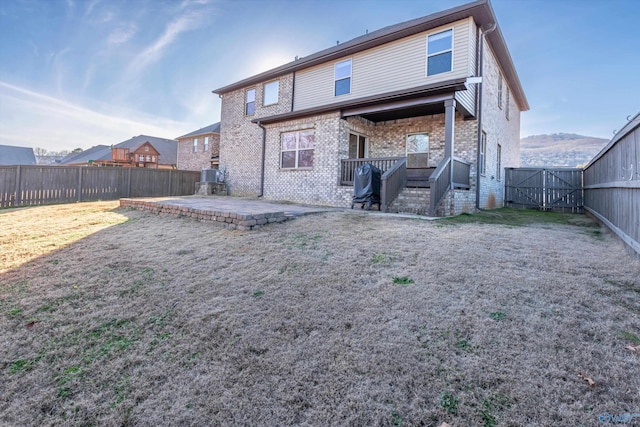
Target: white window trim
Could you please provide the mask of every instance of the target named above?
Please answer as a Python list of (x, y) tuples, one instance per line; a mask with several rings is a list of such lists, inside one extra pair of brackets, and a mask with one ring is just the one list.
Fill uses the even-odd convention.
[[(455, 31), (454, 27), (450, 27), (432, 33), (427, 35), (425, 41), (426, 54), (425, 67), (425, 77), (433, 77), (443, 75), (448, 73), (452, 73), (454, 70), (455, 56), (454, 47), (455, 35)], [(451, 69), (452, 70), (432, 75), (429, 75), (428, 64), (429, 57), (432, 56), (444, 53), (450, 51), (451, 51)], [(429, 36), (434, 35), (451, 30), (451, 39), (452, 37), (451, 45), (451, 49), (442, 51), (432, 54), (429, 53), (428, 44), (429, 40)]]
[(365, 140), (364, 154), (364, 158), (368, 158), (369, 156), (369, 137), (361, 133), (354, 131), (349, 130), (349, 134), (351, 135), (352, 134), (358, 136), (358, 144), (356, 149), (358, 150), (360, 141), (359, 140), (360, 137), (363, 137)]
[(487, 133), (483, 130), (481, 135), (480, 154), (480, 163), (478, 166), (479, 171), (481, 176), (485, 176), (486, 174), (486, 164), (487, 142)]
[[(280, 93), (280, 84), (279, 86), (280, 80), (278, 79), (264, 83), (263, 86), (263, 106), (266, 106), (275, 105), (279, 103)], [(278, 83), (278, 89), (277, 93), (276, 100), (275, 102), (267, 103), (265, 103), (266, 86), (273, 83)]]
[(496, 171), (496, 178), (497, 182), (502, 180), (502, 164), (501, 166), (502, 160), (502, 155), (501, 151), (502, 147), (501, 144), (497, 144), (496, 153), (497, 170)]
[(499, 110), (503, 108), (503, 77), (502, 73), (498, 70), (498, 79), (497, 98)]
[[(427, 132), (410, 132), (412, 133), (407, 133), (405, 137), (405, 153), (406, 155), (411, 154), (428, 154), (430, 149), (430, 140), (429, 133)], [(407, 141), (409, 136), (413, 136), (414, 135), (426, 135), (427, 137), (427, 151), (418, 151), (410, 153), (408, 151), (408, 146)]]
[(209, 150), (209, 142), (210, 138), (207, 136), (206, 135), (203, 139), (203, 144), (204, 146), (203, 151), (206, 152)]
[[(280, 170), (286, 171), (301, 170), (312, 170), (314, 166), (307, 166), (299, 167), (298, 164), (299, 159), (298, 152), (302, 150), (299, 147), (299, 134), (296, 140), (296, 148), (293, 150), (290, 149), (286, 150), (282, 150), (282, 135), (290, 133), (300, 133), (308, 131), (312, 131), (314, 134), (314, 139), (316, 131), (315, 128), (308, 128), (306, 129), (302, 129), (291, 131), (281, 132), (280, 137), (280, 151), (279, 156)], [(295, 152), (295, 167), (284, 167), (282, 164), (282, 152)], [(315, 140), (314, 142), (314, 161), (315, 159)], [(302, 151), (311, 150), (305, 147)]]
[(198, 148), (198, 138), (194, 138), (193, 141), (193, 152), (196, 153)]
[[(252, 116), (255, 114), (256, 108), (256, 103), (257, 91), (255, 87), (251, 88), (249, 88), (245, 90), (244, 103), (244, 112), (245, 116)], [(247, 107), (249, 103), (248, 98), (248, 93), (253, 90), (254, 92), (254, 100), (252, 102), (254, 106), (253, 111), (250, 115), (247, 111)]]
[(510, 111), (509, 107), (510, 99), (510, 92), (508, 86), (506, 86), (505, 108), (505, 116), (508, 121), (509, 119)]
[[(353, 79), (352, 77), (353, 73), (353, 62), (352, 58), (347, 58), (334, 63), (334, 83), (333, 87), (334, 97), (337, 97), (346, 95), (350, 95), (352, 91), (352, 87)], [(337, 65), (348, 61), (350, 62), (350, 72), (348, 77), (344, 77), (337, 79), (336, 75)], [(345, 80), (349, 79), (350, 83), (349, 88), (349, 92), (338, 95), (337, 96), (335, 92), (336, 86), (336, 82), (340, 80)]]

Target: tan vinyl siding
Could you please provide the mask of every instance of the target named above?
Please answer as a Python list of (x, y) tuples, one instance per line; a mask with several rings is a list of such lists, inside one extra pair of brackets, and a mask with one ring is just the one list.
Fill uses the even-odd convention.
[[(392, 91), (416, 87), (471, 75), (470, 54), (475, 48), (475, 26), (471, 17), (464, 20), (411, 36), (323, 64), (296, 72), (296, 81), (294, 110), (300, 110)], [(453, 71), (426, 77), (427, 36), (446, 30), (453, 28)], [(346, 59), (352, 59), (351, 93), (334, 97), (334, 64)]]
[[(477, 36), (476, 27), (474, 24), (469, 31), (469, 47), (468, 76), (477, 76)], [(456, 92), (456, 100), (468, 111), (475, 116), (476, 96), (476, 84), (468, 84), (468, 90)]]

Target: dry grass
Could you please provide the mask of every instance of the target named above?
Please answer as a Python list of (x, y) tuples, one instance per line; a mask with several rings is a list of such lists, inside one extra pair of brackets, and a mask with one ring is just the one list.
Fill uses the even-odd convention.
[[(115, 210), (110, 203), (34, 208), (0, 213), (4, 252), (17, 254), (2, 258), (0, 282), (0, 425), (440, 425), (444, 420), (453, 426), (598, 425), (599, 413), (640, 413), (640, 355), (624, 348), (640, 338), (640, 264), (628, 256), (619, 242), (582, 221), (582, 226), (548, 223), (519, 226), (431, 222), (342, 211), (310, 216), (248, 232), (236, 232), (182, 218), (157, 217), (144, 212)], [(31, 253), (23, 241), (39, 226), (45, 216), (50, 233)], [(61, 249), (76, 231), (66, 229), (76, 217), (79, 225), (95, 221), (93, 230), (80, 227), (87, 236)], [(578, 376), (579, 372), (595, 381), (595, 388)]]

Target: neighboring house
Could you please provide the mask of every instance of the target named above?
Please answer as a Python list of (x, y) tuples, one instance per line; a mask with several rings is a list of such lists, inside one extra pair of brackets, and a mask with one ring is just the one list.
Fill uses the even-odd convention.
[(28, 147), (21, 147), (4, 145), (0, 145), (0, 165), (36, 165), (36, 160), (33, 149)]
[[(476, 209), (502, 206), (504, 190), (503, 169), (519, 165), (520, 112), (528, 110), (529, 106), (490, 3), (482, 0), (384, 28), (213, 91), (222, 97), (220, 148), (220, 165), (227, 170), (227, 185), (231, 195), (260, 195), (264, 198), (334, 206), (349, 206), (352, 196), (353, 170), (361, 163), (370, 162), (383, 169), (383, 209), (449, 215)], [(415, 199), (405, 207), (398, 205), (412, 195)], [(416, 188), (409, 191), (402, 188), (406, 185)]]
[(133, 167), (172, 169), (176, 168), (178, 142), (174, 140), (142, 135), (140, 135), (110, 147), (99, 145), (79, 153), (69, 155), (61, 161), (61, 165), (74, 166), (100, 166)]
[(202, 169), (213, 168), (217, 169), (219, 164), (220, 123), (218, 122), (187, 134), (176, 138), (178, 142), (177, 167), (182, 170), (191, 170), (198, 171)]
[(94, 164), (94, 162), (101, 160), (107, 160), (111, 158), (111, 147), (104, 145), (98, 145), (77, 153), (71, 153), (60, 160), (57, 164), (68, 166), (90, 166)]

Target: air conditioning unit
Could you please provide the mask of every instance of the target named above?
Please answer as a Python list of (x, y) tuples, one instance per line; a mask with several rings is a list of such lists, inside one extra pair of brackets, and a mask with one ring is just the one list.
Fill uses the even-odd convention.
[(220, 171), (217, 169), (202, 169), (201, 172), (201, 177), (200, 182), (204, 183), (205, 182), (218, 183), (220, 179)]

